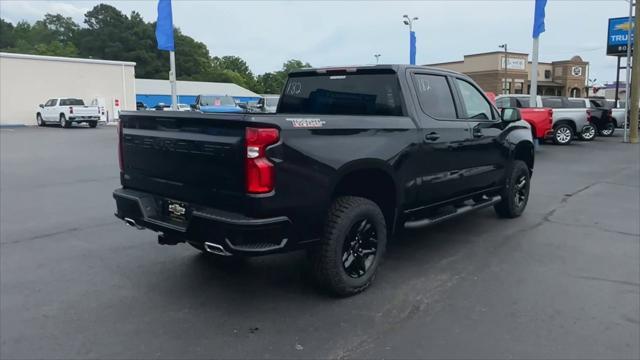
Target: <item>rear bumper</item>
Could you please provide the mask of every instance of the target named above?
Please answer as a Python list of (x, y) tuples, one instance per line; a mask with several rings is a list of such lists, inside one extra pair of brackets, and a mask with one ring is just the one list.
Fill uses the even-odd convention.
[(68, 121), (76, 122), (91, 121), (98, 121), (100, 120), (100, 116), (98, 115), (94, 115), (96, 116), (70, 116), (68, 117)]
[(299, 247), (292, 238), (292, 224), (288, 217), (282, 216), (267, 218), (251, 218), (239, 214), (193, 204), (189, 204), (184, 219), (180, 220), (173, 219), (168, 216), (164, 208), (168, 199), (147, 193), (128, 189), (116, 189), (113, 194), (117, 208), (115, 216), (139, 228), (147, 228), (160, 233), (159, 241), (164, 244), (175, 244), (183, 242), (198, 244), (204, 248), (219, 249), (218, 254), (252, 256), (284, 252), (295, 249)]

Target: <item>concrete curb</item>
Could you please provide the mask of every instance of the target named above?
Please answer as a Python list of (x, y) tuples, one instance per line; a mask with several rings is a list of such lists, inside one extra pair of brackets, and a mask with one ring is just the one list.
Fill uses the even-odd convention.
[(0, 128), (14, 128), (27, 127), (27, 125), (21, 124), (0, 124)]

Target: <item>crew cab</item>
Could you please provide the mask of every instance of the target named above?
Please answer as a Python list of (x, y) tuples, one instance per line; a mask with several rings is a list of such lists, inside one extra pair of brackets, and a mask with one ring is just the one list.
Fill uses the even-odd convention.
[[(585, 141), (589, 141), (594, 139), (596, 135), (596, 128), (592, 125), (590, 111), (583, 107), (573, 108), (567, 97), (551, 96), (536, 96), (534, 104), (528, 105), (533, 108), (548, 108), (552, 109), (552, 130), (550, 138), (554, 144), (561, 145), (567, 145), (571, 143), (576, 136)], [(530, 104), (530, 95), (500, 95), (498, 99), (509, 98), (516, 98), (522, 106)]]
[(99, 106), (87, 106), (82, 99), (74, 98), (54, 98), (48, 100), (45, 104), (40, 104), (36, 114), (36, 121), (39, 126), (44, 126), (51, 123), (59, 124), (61, 127), (68, 128), (74, 123), (87, 123), (90, 127), (95, 128), (100, 120), (101, 112)]
[(508, 108), (498, 111), (469, 77), (455, 72), (435, 68), (401, 65), (379, 65), (358, 67), (306, 69), (290, 72), (275, 114), (209, 114), (178, 112), (123, 112), (119, 126), (119, 156), (121, 188), (115, 189), (116, 216), (131, 226), (159, 231), (158, 243), (170, 245), (185, 243), (219, 260), (278, 253), (301, 249), (308, 250), (316, 281), (334, 295), (348, 296), (366, 289), (372, 281), (390, 239), (402, 228), (422, 228), (475, 210), (493, 206), (499, 217), (518, 218), (526, 208), (534, 162), (534, 147), (529, 125), (521, 119), (518, 109)]
[(547, 139), (553, 138), (553, 109), (547, 108), (529, 107), (530, 99), (526, 97), (516, 96), (502, 96), (496, 99), (495, 103), (498, 108), (499, 109), (512, 107), (521, 109), (520, 110), (522, 118), (530, 124), (532, 131), (532, 136), (536, 139), (543, 141)]

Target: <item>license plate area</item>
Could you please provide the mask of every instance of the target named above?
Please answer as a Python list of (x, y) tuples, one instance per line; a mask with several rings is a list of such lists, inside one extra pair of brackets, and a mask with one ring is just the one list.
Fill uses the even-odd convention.
[(165, 217), (173, 221), (180, 223), (185, 223), (188, 219), (191, 214), (191, 210), (189, 205), (187, 203), (169, 199), (165, 199), (163, 205), (164, 213)]

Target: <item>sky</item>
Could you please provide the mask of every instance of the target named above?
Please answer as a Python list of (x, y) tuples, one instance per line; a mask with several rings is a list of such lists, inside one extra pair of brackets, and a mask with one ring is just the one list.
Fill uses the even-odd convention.
[[(284, 61), (295, 58), (308, 62), (315, 66), (329, 66), (376, 63), (374, 54), (381, 54), (379, 63), (407, 63), (409, 50), (408, 27), (401, 22), (404, 14), (420, 18), (412, 25), (417, 35), (417, 64), (423, 64), (462, 60), (463, 55), (500, 50), (497, 45), (507, 43), (510, 51), (531, 53), (534, 0), (373, 1), (213, 1), (173, 0), (174, 25), (193, 38), (206, 44), (213, 56), (235, 55), (244, 58), (254, 73), (259, 74), (280, 69)], [(540, 61), (546, 62), (569, 59), (577, 54), (590, 63), (589, 78), (596, 79), (599, 84), (615, 80), (616, 57), (606, 57), (607, 18), (627, 16), (629, 5), (625, 0), (549, 0), (547, 5), (546, 30), (540, 37)], [(0, 16), (13, 23), (22, 20), (33, 22), (43, 17), (44, 13), (60, 13), (82, 23), (84, 13), (100, 2), (107, 3), (128, 14), (135, 9), (148, 21), (155, 21), (157, 1), (119, 0), (92, 1), (60, 0), (48, 1), (0, 0)], [(175, 54), (178, 62), (180, 53), (178, 48)]]

